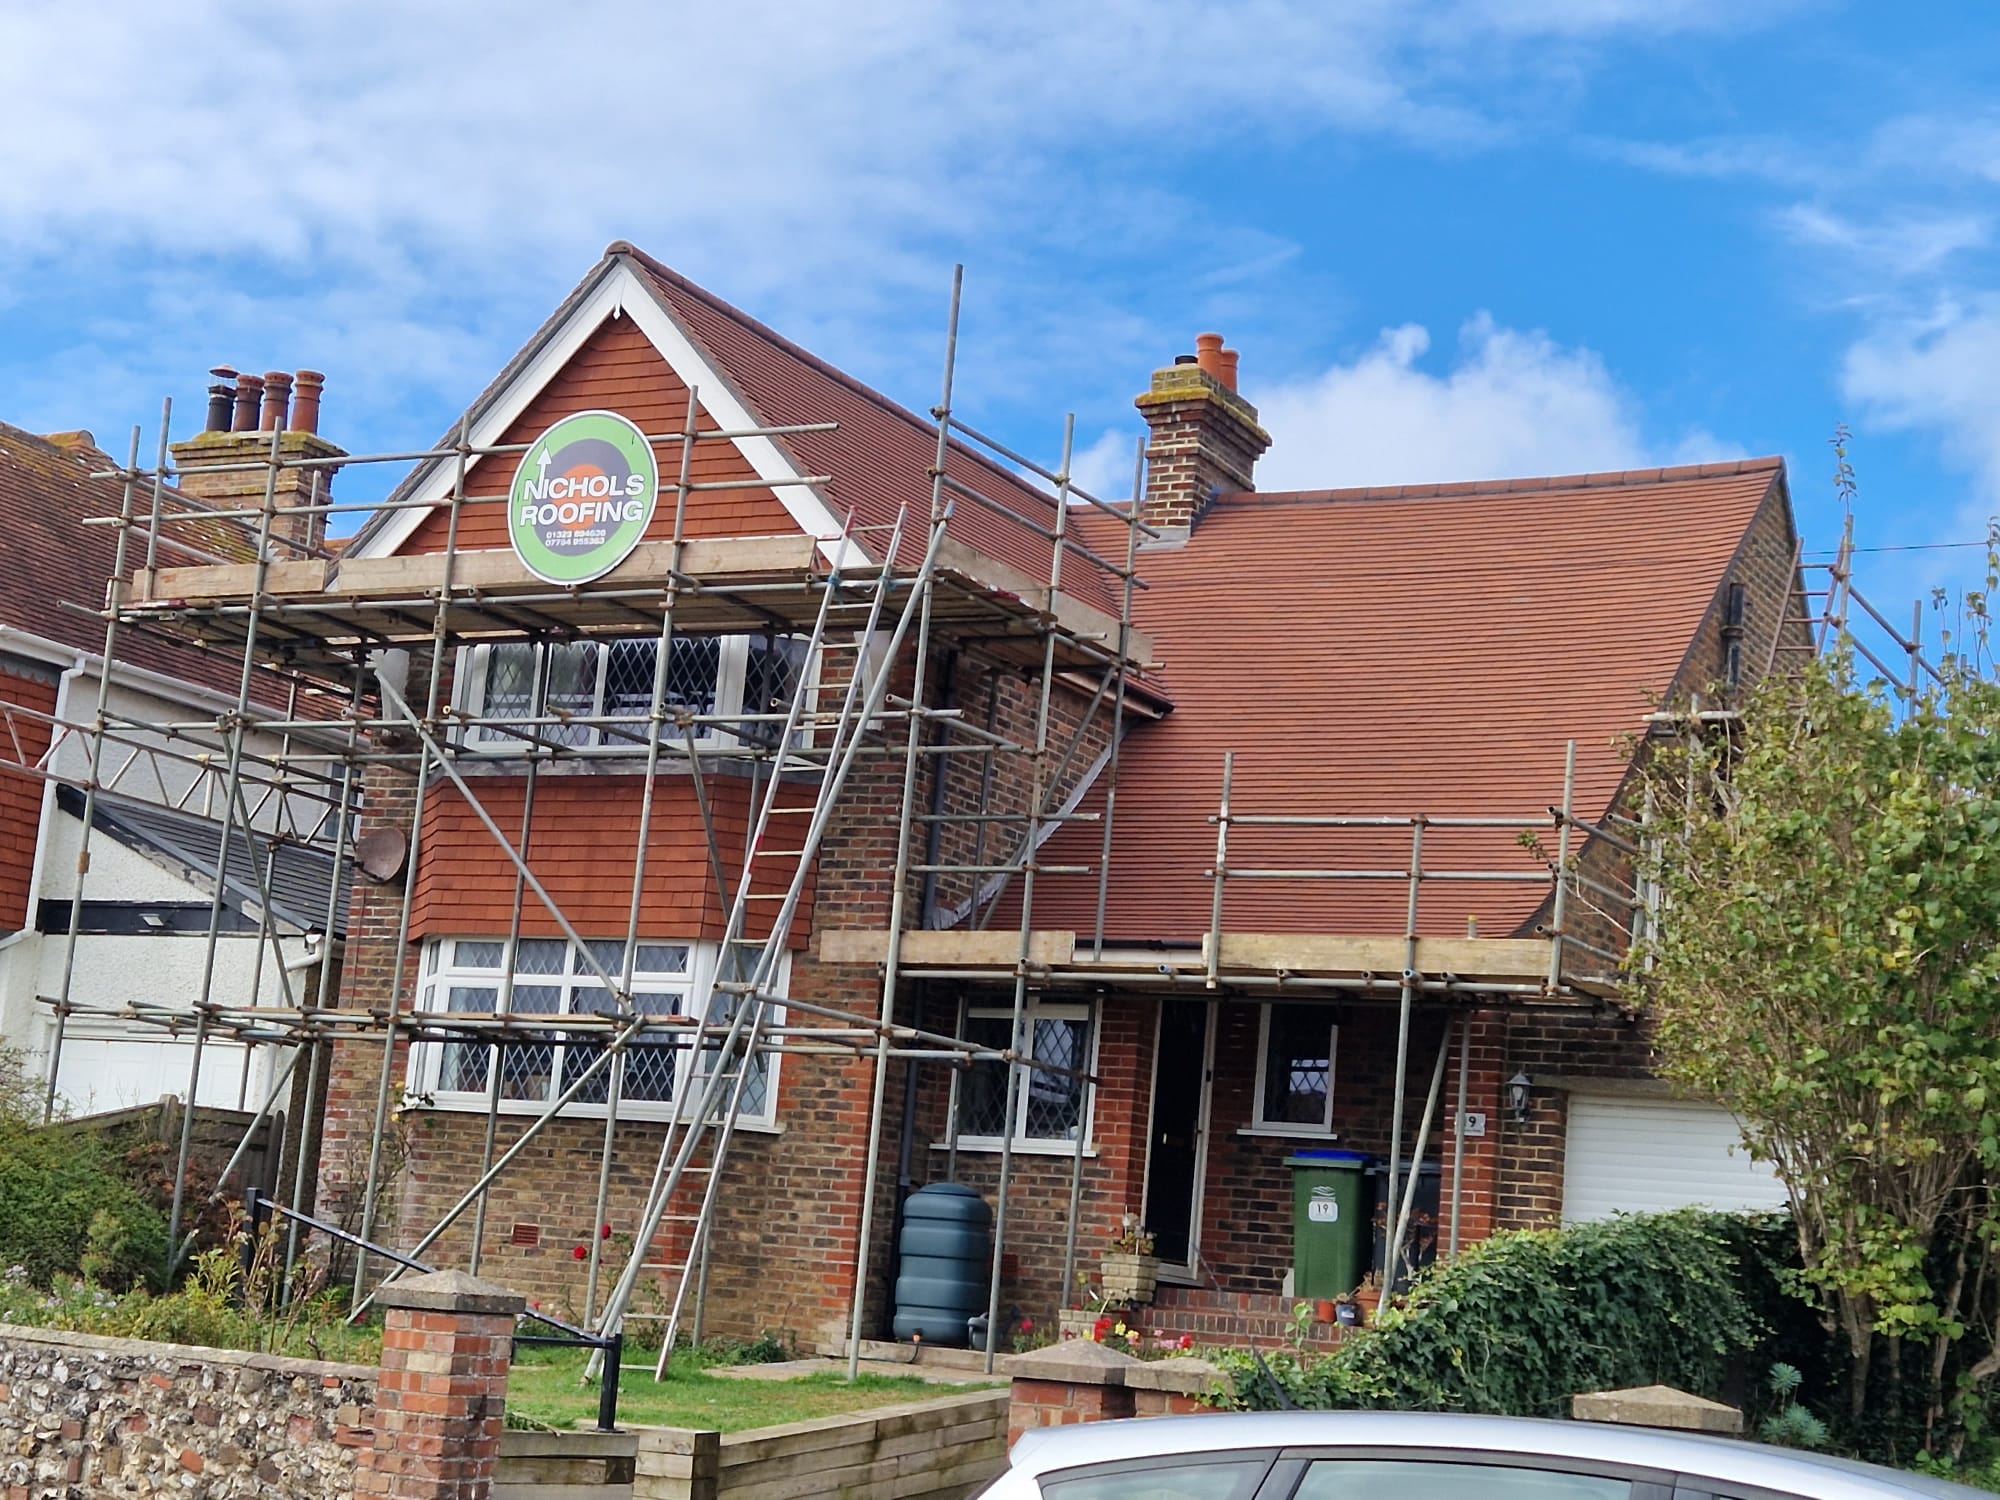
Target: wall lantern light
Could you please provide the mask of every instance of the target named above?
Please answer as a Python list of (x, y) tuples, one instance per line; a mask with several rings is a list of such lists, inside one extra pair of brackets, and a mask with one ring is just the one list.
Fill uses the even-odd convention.
[(1533, 1080), (1523, 1071), (1518, 1071), (1507, 1083), (1507, 1094), (1510, 1113), (1516, 1123), (1525, 1123), (1529, 1116), (1530, 1092)]

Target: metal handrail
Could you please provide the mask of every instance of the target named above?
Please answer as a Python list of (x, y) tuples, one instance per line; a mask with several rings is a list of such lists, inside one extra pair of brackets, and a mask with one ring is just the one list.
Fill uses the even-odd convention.
[[(528, 1306), (518, 1315), (556, 1329), (562, 1336), (515, 1334), (513, 1344), (543, 1347), (588, 1347), (604, 1353), (604, 1371), (600, 1386), (597, 1431), (616, 1432), (620, 1363), (624, 1339), (622, 1332), (600, 1336)], [(249, 1231), (244, 1250), (246, 1272), (264, 1227), (275, 1215), (418, 1273), (429, 1273), (439, 1268), (288, 1207), (253, 1187), (244, 1194), (243, 1205)]]

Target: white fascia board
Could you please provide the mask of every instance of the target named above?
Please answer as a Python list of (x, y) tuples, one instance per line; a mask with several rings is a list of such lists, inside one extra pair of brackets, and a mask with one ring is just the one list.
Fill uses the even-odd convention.
[[(109, 667), (112, 683), (144, 691), (163, 699), (221, 713), (235, 713), (236, 699), (232, 695), (147, 668), (114, 660)], [(92, 674), (104, 664), (100, 653), (64, 645), (0, 623), (0, 650), (67, 671)], [(261, 721), (280, 716), (253, 705), (246, 723), (255, 729)], [(67, 712), (59, 708), (57, 717), (68, 718)]]
[[(474, 422), (468, 437), (473, 446), (495, 445), (606, 320), (628, 315), (683, 384), (695, 390), (702, 405), (725, 429), (739, 431), (761, 425), (741, 402), (728, 382), (705, 358), (650, 285), (626, 261), (614, 261), (591, 294), (582, 301), (539, 352)], [(810, 488), (774, 438), (747, 435), (732, 440), (761, 480), (766, 481), (802, 531), (825, 544), (838, 541), (842, 528), (832, 509)], [(423, 507), (447, 500), (455, 482), (456, 466), (440, 461), (401, 511), (353, 555), (377, 558), (396, 554), (431, 512)], [(475, 454), (467, 462), (468, 472), (482, 460)], [(821, 551), (831, 560), (833, 548), (823, 544)]]

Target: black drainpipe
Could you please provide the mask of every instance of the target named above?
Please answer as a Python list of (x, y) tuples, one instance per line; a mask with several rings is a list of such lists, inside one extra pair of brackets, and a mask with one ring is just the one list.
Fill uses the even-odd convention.
[[(885, 1303), (884, 1324), (892, 1324), (894, 1311), (894, 1287), (900, 1273), (900, 1234), (904, 1219), (904, 1204), (914, 1188), (913, 1155), (917, 1108), (918, 1061), (909, 1057), (904, 1064), (904, 1088), (895, 1209), (892, 1217), (889, 1278), (891, 1294)], [(942, 825), (937, 819), (944, 806), (947, 771), (953, 756), (935, 756), (930, 811), (933, 817), (927, 826), (924, 863), (932, 868), (925, 872), (921, 886), (920, 925), (927, 930), (935, 926), (937, 875), (935, 866), (939, 863)], [(955, 649), (946, 658), (941, 680), (940, 707), (955, 706), (955, 688), (959, 653)], [(926, 984), (919, 992), (920, 1000), (928, 1004), (929, 988)], [(893, 1338), (893, 1328), (886, 1326), (880, 1330), (884, 1337)]]

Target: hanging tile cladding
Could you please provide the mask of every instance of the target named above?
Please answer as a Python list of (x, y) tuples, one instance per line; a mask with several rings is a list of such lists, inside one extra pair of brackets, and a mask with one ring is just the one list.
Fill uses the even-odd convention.
[[(1565, 741), (1578, 745), (1576, 810), (1594, 820), (1609, 806), (1628, 769), (1632, 741), (1659, 694), (1704, 686), (1719, 668), (1706, 638), (1732, 571), (1742, 566), (1764, 637), (1784, 608), (1792, 536), (1781, 462), (1773, 459), (1626, 475), (1321, 494), (1227, 496), (1213, 504), (1185, 546), (1146, 552), (1138, 624), (1157, 640), (1175, 712), (1134, 730), (1121, 764), (1107, 933), (1124, 939), (1196, 940), (1208, 928), (1223, 754), (1235, 750), (1235, 813), (1536, 816), (1561, 801)], [(1401, 933), (1407, 884), (1381, 881), (1236, 881), (1226, 888), (1225, 929), (1247, 932)], [(1231, 867), (1405, 869), (1410, 833), (1235, 828), (1229, 841)], [(1487, 937), (1517, 932), (1547, 896), (1545, 884), (1431, 884), (1423, 890), (1422, 931), (1461, 936), (1471, 916)], [(1425, 868), (1540, 872), (1544, 863), (1510, 831), (1430, 829), (1424, 843)], [(1088, 928), (1095, 908), (1095, 880), (1052, 876), (1036, 891), (1036, 926)], [(1064, 865), (1094, 859), (1098, 830), (1080, 823), (1051, 838), (1044, 860)]]
[[(580, 411), (602, 409), (622, 414), (650, 435), (681, 431), (685, 423), (688, 389), (629, 318), (606, 321), (498, 440), (503, 444), (528, 443), (558, 419)], [(690, 478), (698, 483), (748, 479), (753, 488), (693, 492), (688, 505), (686, 535), (696, 537), (796, 534), (797, 525), (769, 489), (756, 484), (757, 475), (732, 442), (707, 441), (696, 444)], [(458, 547), (468, 549), (509, 547), (504, 503), (465, 505), (459, 521)], [(648, 534), (650, 540), (672, 540), (680, 444), (656, 445), (661, 477), (660, 501)], [(503, 496), (508, 492), (519, 459), (514, 454), (484, 459), (469, 470), (465, 487), (469, 496)], [(449, 513), (440, 510), (426, 518), (402, 551), (433, 552), (445, 550)], [(704, 431), (719, 430), (715, 419), (704, 410), (700, 420)]]
[[(618, 936), (627, 930), (644, 782), (640, 776), (543, 775), (536, 788), (527, 862), (571, 924), (588, 937)], [(650, 937), (719, 938), (754, 812), (749, 781), (741, 776), (710, 774), (705, 783), (730, 891), (718, 900), (701, 815), (690, 776), (664, 773), (658, 780), (649, 832), (639, 931)], [(502, 934), (510, 927), (516, 868), (455, 787), (439, 783), (426, 799), (411, 931), (428, 936)], [(472, 783), (483, 807), (510, 837), (518, 836), (525, 796), (525, 778), (493, 775)], [(783, 893), (793, 866), (767, 854), (757, 862), (754, 890), (761, 894)], [(521, 906), (523, 932), (541, 937), (561, 934), (547, 908), (529, 891)], [(811, 929), (812, 890), (809, 884), (794, 922), (792, 945), (803, 946)], [(748, 936), (766, 935), (777, 902), (757, 902), (752, 906)], [(764, 845), (783, 849), (800, 818), (777, 818)], [(810, 788), (781, 791), (787, 805), (810, 805)]]
[[(18, 931), (27, 924), (31, 878), (42, 804), (42, 783), (38, 778), (18, 772), (0, 771), (0, 932)], [(0, 701), (53, 715), (56, 699), (56, 684), (42, 677), (0, 672)], [(45, 752), (51, 740), (48, 726), (20, 720), (10, 730), (20, 743), (8, 745), (9, 757), (32, 761)]]
[[(740, 390), (755, 413), (769, 424), (839, 423), (837, 432), (796, 435), (783, 440), (806, 471), (834, 476), (827, 496), (838, 514), (852, 507), (863, 524), (887, 526), (906, 503), (919, 521), (929, 515), (937, 436), (927, 421), (827, 364), (647, 256), (633, 256), (678, 319)], [(1053, 497), (966, 446), (953, 442), (945, 459), (947, 474), (1033, 523), (1031, 527), (967, 498), (956, 497), (948, 532), (981, 553), (1045, 580), (1050, 577), (1053, 546), (1036, 528), (1052, 532), (1058, 512)], [(1097, 609), (1118, 613), (1114, 575), (1072, 551), (1065, 551), (1062, 590)], [(905, 537), (903, 563), (915, 564), (923, 554), (921, 527)], [(1124, 557), (1122, 537), (1116, 550), (1099, 555)]]

